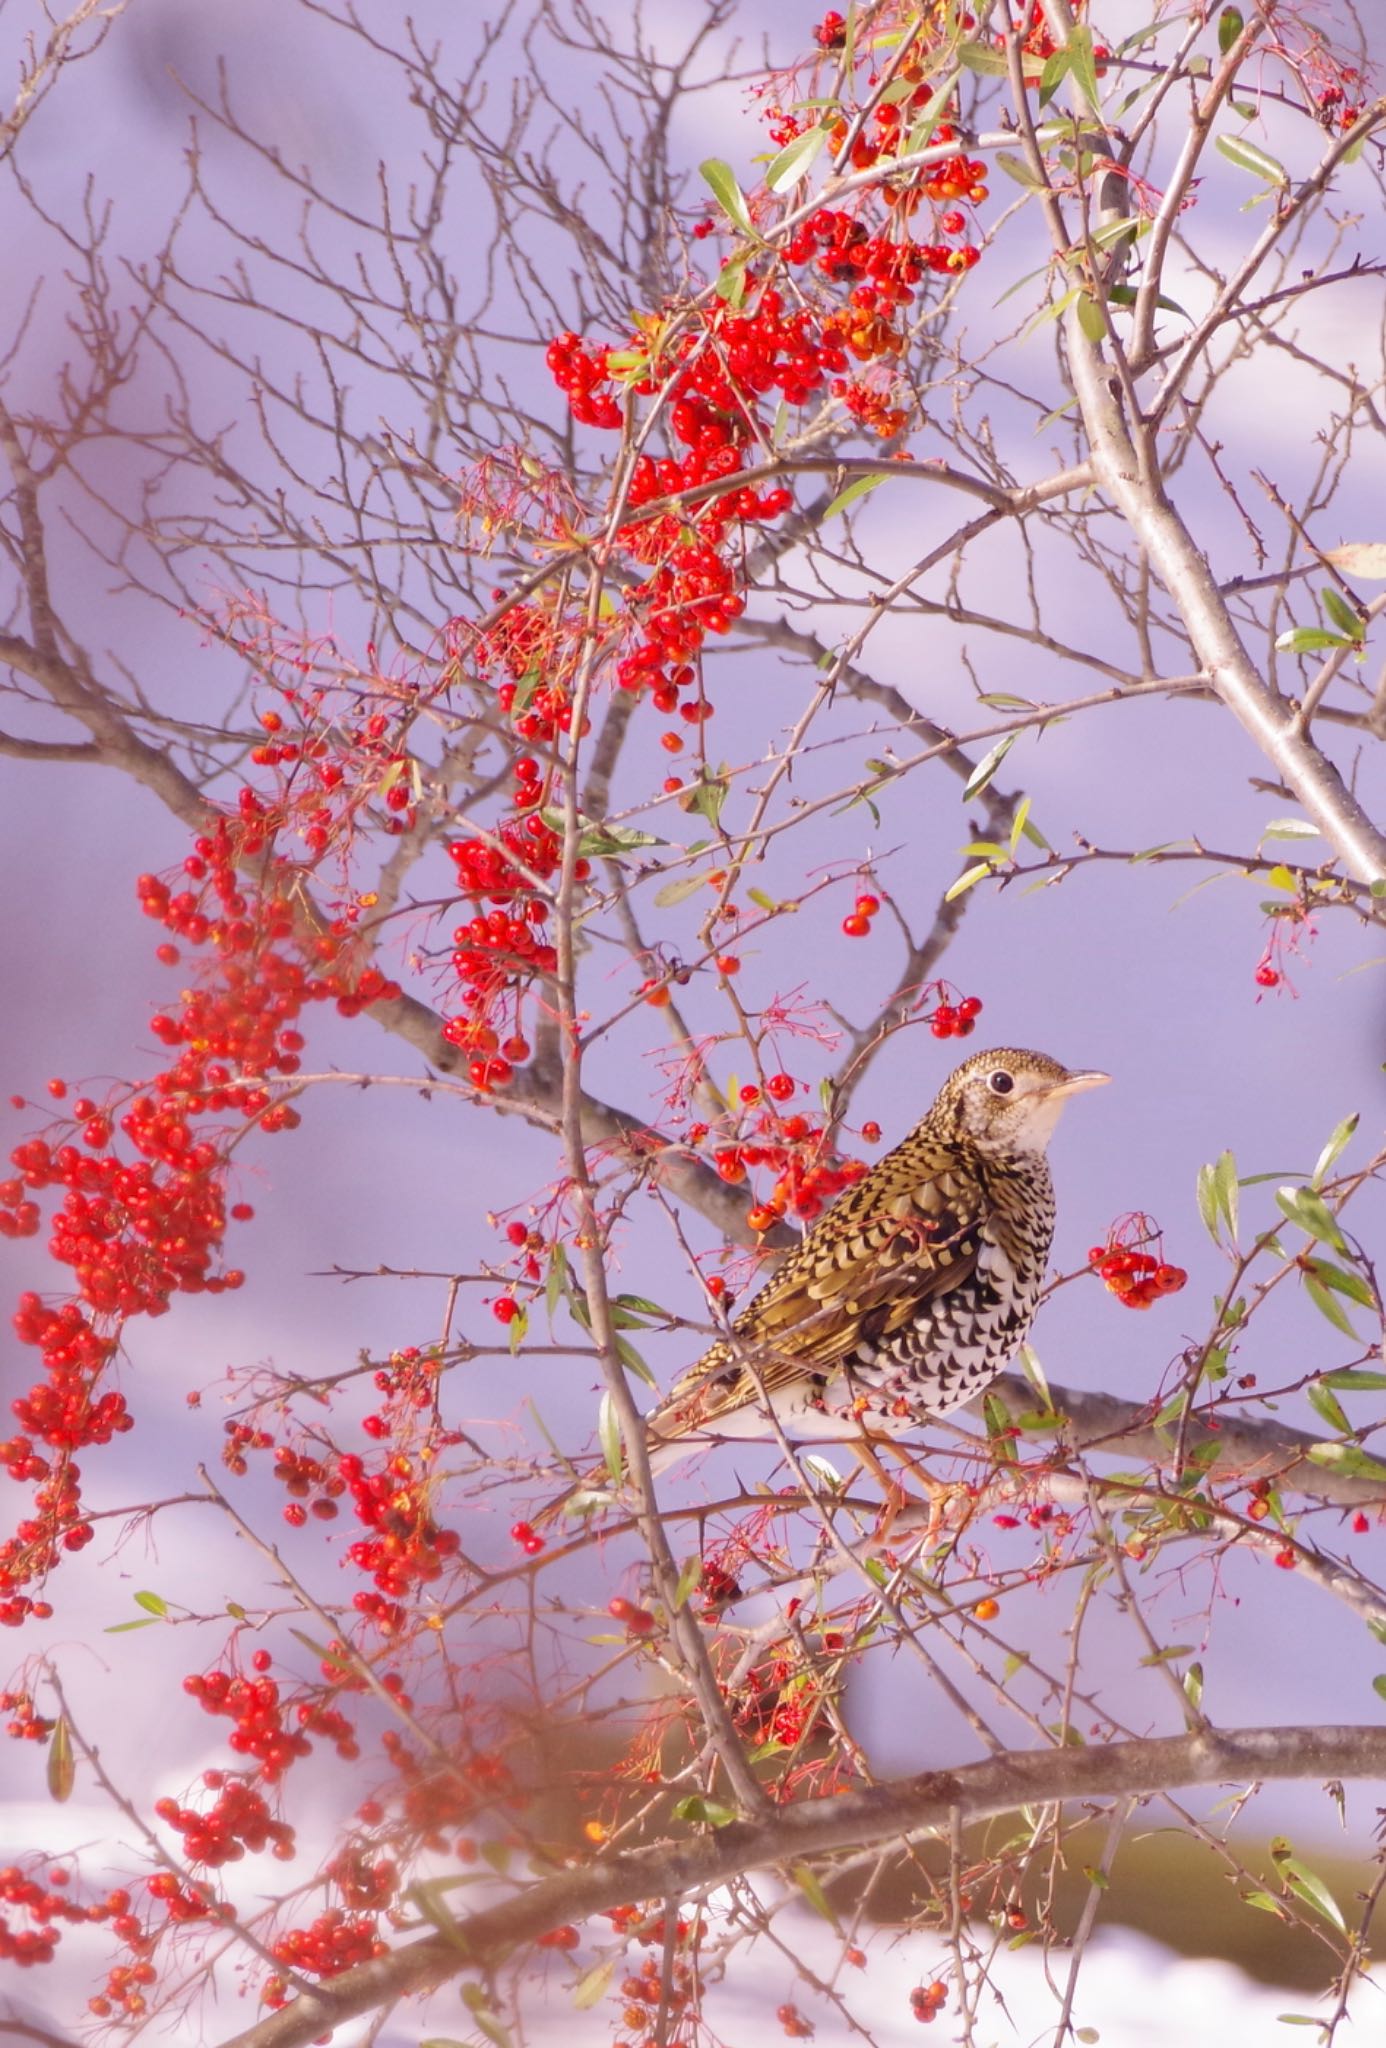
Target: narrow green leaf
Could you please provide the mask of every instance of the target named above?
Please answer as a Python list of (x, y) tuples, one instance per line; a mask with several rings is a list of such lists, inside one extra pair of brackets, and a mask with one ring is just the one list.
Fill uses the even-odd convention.
[(982, 862), (967, 869), (950, 887), (945, 893), (944, 902), (951, 902), (994, 872), (989, 862)]
[(142, 1617), (118, 1624), (106, 1626), (102, 1632), (107, 1633), (123, 1633), (145, 1628), (156, 1625), (154, 1617)]
[(685, 875), (663, 885), (656, 893), (653, 899), (655, 906), (661, 908), (673, 907), (690, 897), (706, 885), (707, 877), (705, 873)]
[(1225, 55), (1243, 32), (1244, 24), (1243, 16), (1237, 7), (1229, 5), (1223, 8), (1219, 16), (1217, 35), (1220, 54)]
[(1243, 1903), (1274, 1915), (1283, 1920), (1286, 1916), (1281, 1903), (1272, 1895), (1262, 1890), (1257, 1890), (1243, 1895)]
[(1084, 24), (1076, 24), (1069, 32), (1065, 46), (1069, 56), (1071, 74), (1090, 110), (1100, 121), (1102, 112), (1098, 89), (1092, 29)]
[[(1333, 1294), (1310, 1272), (1305, 1272), (1302, 1276), (1305, 1292), (1320, 1312), (1334, 1327), (1355, 1340), (1358, 1336), (1347, 1315)], [(1311, 1402), (1315, 1393), (1312, 1387), (1309, 1391)]]
[(699, 165), (700, 172), (724, 211), (737, 227), (747, 234), (753, 233), (751, 219), (745, 198), (729, 165), (719, 159), (708, 158)]
[(1331, 1892), (1312, 1870), (1294, 1860), (1278, 1858), (1278, 1866), (1290, 1890), (1345, 1935), (1347, 1931), (1346, 1922)]
[(162, 1597), (151, 1591), (139, 1591), (134, 1594), (134, 1603), (151, 1615), (162, 1618), (168, 1614), (167, 1602)]
[(714, 290), (717, 296), (734, 310), (738, 310), (744, 302), (746, 287), (747, 257), (733, 257), (722, 266), (715, 281)]
[(935, 91), (921, 111), (908, 132), (901, 155), (912, 155), (926, 149), (932, 140), (935, 130), (943, 118), (958, 81), (958, 71), (953, 71)]
[(1283, 166), (1274, 158), (1244, 138), (1223, 135), (1216, 138), (1216, 147), (1229, 162), (1270, 184), (1282, 186), (1288, 183), (1288, 176)]
[(594, 1965), (585, 1972), (574, 1988), (573, 2001), (575, 2008), (580, 2011), (585, 2011), (596, 2005), (605, 1994), (615, 1973), (617, 1959), (613, 1957)]
[(519, 1312), (508, 1325), (508, 1345), (511, 1356), (518, 1355), (528, 1329), (529, 1321), (528, 1309), (522, 1307)]
[(806, 1864), (800, 1863), (791, 1866), (791, 1874), (806, 1900), (820, 1916), (836, 1928), (837, 1918), (815, 1873)]
[(672, 1605), (675, 1612), (680, 1611), (700, 1582), (702, 1574), (702, 1560), (696, 1554), (685, 1561), (673, 1595)]
[(1235, 1242), (1238, 1232), (1239, 1204), (1239, 1184), (1234, 1154), (1229, 1150), (1224, 1150), (1214, 1167), (1214, 1181), (1219, 1205), (1226, 1218), (1231, 1238)]
[(1321, 599), (1324, 609), (1332, 622), (1344, 636), (1359, 644), (1365, 636), (1365, 625), (1357, 611), (1349, 605), (1333, 586), (1324, 586), (1321, 592)]
[(765, 180), (768, 189), (777, 194), (789, 191), (805, 177), (827, 138), (827, 130), (822, 126), (816, 126), (801, 133), (782, 148), (767, 169)]
[(967, 42), (959, 45), (956, 52), (957, 59), (964, 68), (977, 74), (993, 76), (1005, 76), (1007, 69), (1007, 61), (1004, 53), (990, 46), (975, 42)]
[(962, 802), (969, 802), (986, 789), (1018, 737), (1015, 732), (1005, 736), (993, 746), (971, 770), (962, 793)]
[(1008, 847), (1009, 856), (1014, 859), (1019, 841), (1025, 830), (1031, 807), (1031, 798), (1025, 795), (1021, 800), (1016, 809)]
[(1321, 1196), (1309, 1188), (1282, 1186), (1275, 1191), (1277, 1204), (1284, 1215), (1314, 1238), (1330, 1245), (1342, 1255), (1348, 1255), (1348, 1249), (1336, 1220)]
[(1353, 644), (1342, 635), (1332, 633), (1320, 628), (1302, 627), (1287, 630), (1279, 635), (1274, 644), (1277, 650), (1298, 653), (1312, 653)]
[(1195, 1713), (1201, 1712), (1204, 1686), (1204, 1676), (1202, 1664), (1196, 1661), (1188, 1666), (1181, 1681), (1186, 1696)]
[(623, 1469), (621, 1433), (619, 1418), (609, 1390), (603, 1392), (599, 1406), (598, 1436), (607, 1472), (614, 1487), (619, 1487)]
[(1310, 1180), (1310, 1188), (1317, 1192), (1333, 1166), (1355, 1134), (1360, 1121), (1360, 1115), (1354, 1112), (1339, 1122), (1322, 1149)]
[(614, 1338), (615, 1348), (623, 1366), (652, 1390), (657, 1392), (657, 1382), (653, 1373), (638, 1350), (623, 1336), (616, 1334)]
[(1310, 1404), (1328, 1427), (1345, 1435), (1350, 1434), (1351, 1426), (1349, 1420), (1333, 1392), (1319, 1380), (1310, 1383), (1306, 1390)]
[(1219, 1206), (1217, 1196), (1214, 1167), (1208, 1163), (1198, 1168), (1197, 1181), (1197, 1204), (1201, 1218), (1207, 1231), (1215, 1245), (1220, 1243), (1219, 1220)]
[(1068, 74), (1070, 60), (1066, 48), (1053, 53), (1044, 63), (1039, 82), (1038, 103), (1041, 109), (1047, 106)]
[(1372, 1681), (1373, 1689), (1384, 1699), (1386, 1699), (1386, 1674), (1377, 1674)]
[(1308, 1456), (1315, 1463), (1344, 1477), (1376, 1481), (1386, 1481), (1386, 1465), (1372, 1457), (1355, 1445), (1336, 1442), (1320, 1442), (1310, 1446)]
[(1044, 1410), (1051, 1417), (1054, 1413), (1054, 1404), (1046, 1374), (1037, 1354), (1027, 1342), (1021, 1346), (1018, 1355), (1018, 1361), (1025, 1376), (1034, 1390)]
[(1030, 191), (1042, 191), (1046, 189), (1046, 180), (1023, 158), (1009, 151), (998, 151), (992, 161), (1015, 182)]
[(1345, 1368), (1320, 1375), (1323, 1384), (1347, 1393), (1386, 1390), (1386, 1373), (1356, 1368)]
[(1081, 291), (1075, 309), (1078, 325), (1085, 337), (1094, 344), (1102, 342), (1107, 332), (1107, 319), (1102, 304), (1087, 291)]
[(565, 1249), (561, 1243), (555, 1242), (551, 1248), (546, 1279), (545, 1296), (547, 1313), (551, 1321), (566, 1284), (567, 1272), (567, 1261)]
[(888, 480), (888, 473), (874, 473), (856, 478), (834, 497), (822, 515), (819, 524), (825, 524), (838, 515), (858, 499)]

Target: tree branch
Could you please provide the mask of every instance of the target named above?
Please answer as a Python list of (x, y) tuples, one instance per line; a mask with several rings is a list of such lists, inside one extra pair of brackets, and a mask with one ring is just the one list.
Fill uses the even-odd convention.
[(1212, 1730), (1093, 1747), (1019, 1752), (775, 1810), (766, 1820), (729, 1825), (692, 1841), (663, 1841), (563, 1872), (473, 1915), (450, 1930), (344, 1972), (311, 1998), (299, 2000), (232, 2038), (224, 2048), (301, 2048), (323, 2031), (402, 1995), (426, 1993), (467, 1969), (480, 1970), (549, 1929), (625, 1904), (704, 1892), (748, 1871), (779, 1867), (807, 1857), (903, 1840), (913, 1834), (1010, 1813), (1025, 1805), (1144, 1796), (1177, 1786), (1296, 1779), (1379, 1778), (1386, 1770), (1386, 1725)]

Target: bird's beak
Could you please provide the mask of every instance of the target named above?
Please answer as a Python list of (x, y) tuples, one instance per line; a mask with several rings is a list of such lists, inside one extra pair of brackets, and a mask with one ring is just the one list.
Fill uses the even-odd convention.
[(1051, 1084), (1043, 1091), (1047, 1098), (1062, 1098), (1106, 1084), (1111, 1080), (1111, 1075), (1097, 1070), (1077, 1070), (1066, 1073), (1062, 1080)]

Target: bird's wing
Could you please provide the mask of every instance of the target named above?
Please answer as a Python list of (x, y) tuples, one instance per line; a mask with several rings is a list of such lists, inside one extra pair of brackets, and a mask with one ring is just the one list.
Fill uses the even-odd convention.
[(735, 1342), (720, 1341), (677, 1383), (649, 1421), (652, 1436), (663, 1441), (706, 1428), (720, 1418), (804, 1379), (829, 1373), (848, 1358), (863, 1334), (879, 1342), (907, 1323), (922, 1301), (956, 1287), (974, 1271), (991, 1206), (984, 1175), (959, 1168), (956, 1147), (921, 1149), (909, 1139), (867, 1177), (844, 1193), (735, 1320)]

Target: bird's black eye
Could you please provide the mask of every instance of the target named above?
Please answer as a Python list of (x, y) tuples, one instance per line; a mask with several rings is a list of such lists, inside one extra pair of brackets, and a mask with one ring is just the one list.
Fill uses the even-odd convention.
[(1013, 1075), (1005, 1070), (996, 1070), (988, 1078), (988, 1086), (993, 1093), (1004, 1096), (1012, 1092), (1015, 1084)]

